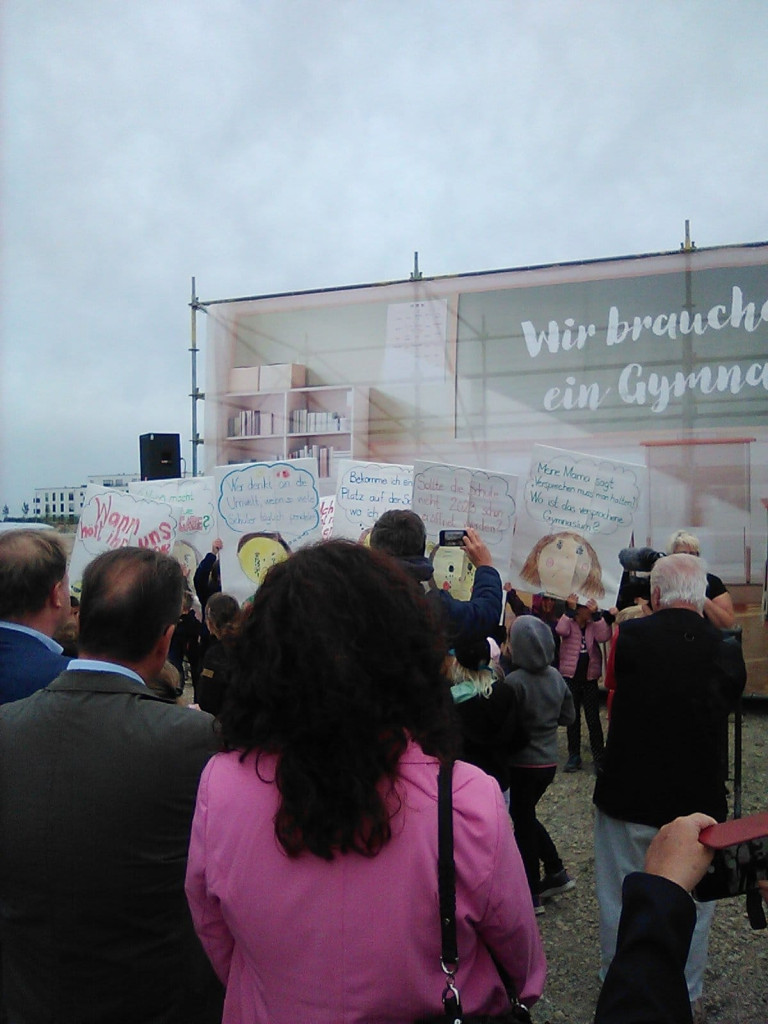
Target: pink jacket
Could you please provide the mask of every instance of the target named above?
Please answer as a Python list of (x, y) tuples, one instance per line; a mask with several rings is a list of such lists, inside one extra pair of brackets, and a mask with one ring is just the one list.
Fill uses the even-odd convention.
[[(559, 657), (559, 671), (566, 679), (574, 676), (581, 647), (581, 629), (573, 619), (564, 613), (556, 624), (556, 632), (561, 638)], [(586, 627), (586, 644), (589, 656), (587, 678), (597, 680), (600, 676), (602, 668), (602, 655), (599, 644), (610, 639), (612, 633), (611, 626), (601, 617), (598, 621), (590, 620)]]
[[(262, 758), (258, 777), (252, 754), (241, 765), (235, 752), (215, 755), (202, 774), (192, 830), (186, 887), (195, 927), (218, 974), (227, 987), (223, 1024), (399, 1024), (440, 1010), (444, 979), (440, 966), (440, 938), (436, 870), (437, 846), (437, 762), (412, 742), (400, 763), (400, 806), (392, 818), (393, 837), (376, 858), (340, 854), (330, 863), (308, 853), (290, 859), (275, 839), (273, 823), (278, 797), (272, 779), (275, 758)], [(533, 1003), (543, 991), (546, 966), (525, 875), (506, 808), (496, 782), (474, 767), (459, 761), (454, 770), (454, 820), (457, 881), (458, 985), (466, 1011), (500, 1012), (506, 1003), (487, 945), (513, 977), (522, 1000)]]

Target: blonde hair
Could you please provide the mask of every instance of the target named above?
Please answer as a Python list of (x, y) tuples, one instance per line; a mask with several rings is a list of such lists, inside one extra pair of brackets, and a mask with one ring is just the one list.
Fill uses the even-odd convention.
[(456, 644), (453, 654), (453, 662), (449, 672), (452, 684), (469, 683), (478, 694), (487, 698), (490, 697), (496, 677), (496, 673), (490, 663), (490, 646), (487, 638), (477, 638)]
[(449, 671), (451, 685), (466, 683), (473, 685), (478, 695), (489, 698), (496, 680), (496, 674), (493, 668), (489, 667), (480, 668), (475, 670), (469, 669), (461, 665), (455, 657)]
[(681, 547), (691, 548), (696, 554), (700, 554), (700, 542), (697, 536), (683, 529), (679, 529), (670, 536), (667, 546), (667, 553), (670, 554), (678, 553), (678, 548)]
[(617, 614), (615, 620), (616, 624), (619, 625), (628, 620), (643, 617), (645, 614), (643, 607), (637, 604), (633, 604), (621, 609)]

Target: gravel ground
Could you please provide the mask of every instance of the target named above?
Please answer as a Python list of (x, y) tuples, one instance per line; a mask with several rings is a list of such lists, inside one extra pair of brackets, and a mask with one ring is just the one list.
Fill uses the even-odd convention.
[[(598, 910), (594, 887), (593, 824), (592, 796), (594, 777), (587, 749), (583, 771), (568, 775), (560, 771), (539, 805), (539, 816), (553, 835), (568, 871), (577, 881), (576, 889), (546, 904), (546, 913), (538, 918), (549, 964), (548, 980), (544, 995), (531, 1011), (536, 1024), (591, 1024), (600, 986), (597, 975), (599, 965)], [(707, 1024), (768, 1024), (768, 931), (753, 931), (747, 921), (744, 896), (719, 902), (713, 922), (704, 992)], [(768, 706), (753, 703), (745, 710), (743, 722), (742, 791), (743, 816), (768, 809)], [(566, 761), (565, 730), (560, 730), (561, 765)]]

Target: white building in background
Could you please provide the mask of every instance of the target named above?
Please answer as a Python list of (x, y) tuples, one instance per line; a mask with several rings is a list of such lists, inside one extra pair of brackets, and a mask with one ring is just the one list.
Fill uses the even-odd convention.
[[(32, 513), (35, 518), (46, 518), (67, 520), (71, 517), (79, 516), (84, 504), (87, 484), (36, 488), (33, 503)], [(138, 473), (119, 473), (115, 474), (88, 476), (88, 484), (127, 490), (128, 484), (133, 481), (141, 479)]]

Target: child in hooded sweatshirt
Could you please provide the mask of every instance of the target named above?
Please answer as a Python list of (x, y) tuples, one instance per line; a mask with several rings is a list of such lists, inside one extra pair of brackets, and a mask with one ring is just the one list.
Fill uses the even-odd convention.
[[(571, 724), (575, 718), (573, 697), (560, 672), (552, 666), (555, 650), (554, 638), (547, 624), (531, 615), (519, 617), (511, 626), (509, 637), (512, 662), (518, 667), (506, 677), (505, 682), (515, 693), (523, 725), (530, 737), (528, 744), (513, 754), (510, 771), (510, 814), (514, 823), (516, 836), (537, 913), (543, 912), (542, 900), (573, 888), (575, 884), (565, 869), (556, 847), (545, 827), (536, 817), (536, 806), (555, 776), (557, 763), (557, 728)], [(540, 873), (540, 861), (544, 866), (544, 877)]]

